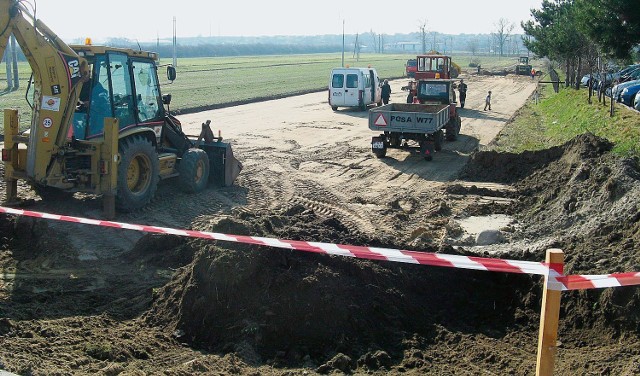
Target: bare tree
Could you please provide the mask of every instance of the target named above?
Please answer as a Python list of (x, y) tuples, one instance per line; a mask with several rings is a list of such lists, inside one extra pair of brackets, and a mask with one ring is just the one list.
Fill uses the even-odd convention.
[(370, 34), (373, 40), (373, 44), (374, 52), (377, 53), (379, 52), (378, 47), (377, 34), (371, 28), (370, 33)]
[(436, 51), (438, 50), (436, 41), (436, 37), (438, 33), (434, 31), (432, 33), (432, 40), (431, 51), (435, 52)]
[(500, 56), (504, 56), (504, 49), (507, 41), (510, 37), (515, 25), (505, 18), (500, 18), (495, 25), (496, 28), (494, 33), (492, 33), (494, 39), (499, 50)]
[(421, 41), (422, 43), (422, 53), (425, 54), (426, 52), (426, 44), (427, 30), (426, 28), (427, 22), (426, 20), (422, 20), (419, 25)]
[(470, 52), (474, 55), (478, 52), (479, 44), (478, 40), (475, 38), (472, 39), (467, 42), (467, 47)]

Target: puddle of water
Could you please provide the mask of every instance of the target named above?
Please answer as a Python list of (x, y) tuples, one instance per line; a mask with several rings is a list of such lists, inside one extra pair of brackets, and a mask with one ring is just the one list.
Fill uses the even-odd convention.
[(466, 233), (473, 235), (476, 235), (486, 230), (498, 230), (508, 225), (513, 222), (513, 218), (511, 216), (502, 214), (491, 214), (493, 215), (481, 216), (474, 216), (462, 219), (457, 221)]

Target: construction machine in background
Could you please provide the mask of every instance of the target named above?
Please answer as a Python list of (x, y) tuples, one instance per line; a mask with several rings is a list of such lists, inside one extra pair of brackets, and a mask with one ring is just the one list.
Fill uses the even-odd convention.
[(514, 72), (518, 75), (530, 75), (532, 70), (532, 66), (529, 62), (529, 57), (525, 56), (520, 56), (517, 64)]
[[(103, 195), (106, 217), (114, 217), (116, 208), (124, 212), (136, 210), (148, 204), (154, 196), (159, 180), (173, 178), (185, 191), (196, 192), (204, 190), (209, 182), (222, 186), (232, 185), (243, 165), (234, 157), (231, 145), (213, 134), (208, 121), (202, 125), (200, 136), (188, 136), (182, 130), (180, 122), (168, 112), (171, 96), (161, 94), (158, 76), (158, 57), (155, 53), (136, 50), (87, 45), (68, 46), (44, 24), (30, 13), (23, 0), (0, 0), (0, 56), (5, 51), (10, 34), (14, 34), (32, 69), (27, 98), (31, 98), (32, 117), (29, 129), (20, 133), (17, 110), (5, 110), (5, 142), (2, 151), (7, 187), (6, 204), (18, 204), (17, 180), (25, 180), (45, 199), (48, 194), (64, 192), (85, 192)], [(167, 78), (172, 82), (176, 77), (175, 67), (167, 66)]]

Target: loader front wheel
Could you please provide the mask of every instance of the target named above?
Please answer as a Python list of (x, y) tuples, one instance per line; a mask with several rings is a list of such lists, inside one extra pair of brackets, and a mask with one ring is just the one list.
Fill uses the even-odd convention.
[(195, 148), (191, 148), (183, 155), (179, 165), (178, 166), (180, 184), (184, 190), (190, 193), (193, 193), (201, 191), (205, 189), (208, 183), (210, 168), (209, 158), (205, 151)]
[(141, 136), (134, 136), (120, 141), (119, 152), (121, 160), (118, 169), (118, 176), (116, 202), (116, 206), (119, 211), (128, 212), (139, 209), (148, 204), (154, 197), (159, 179), (159, 161), (157, 153), (151, 141)]

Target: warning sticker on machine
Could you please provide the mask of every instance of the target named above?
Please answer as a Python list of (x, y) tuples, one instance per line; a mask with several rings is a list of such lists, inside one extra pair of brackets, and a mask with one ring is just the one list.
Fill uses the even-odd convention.
[(47, 96), (43, 96), (42, 99), (42, 103), (41, 108), (44, 110), (48, 110), (58, 112), (60, 109), (60, 104), (61, 100), (59, 97)]
[(374, 123), (374, 125), (379, 126), (387, 126), (388, 124), (386, 119), (383, 114), (379, 114)]

